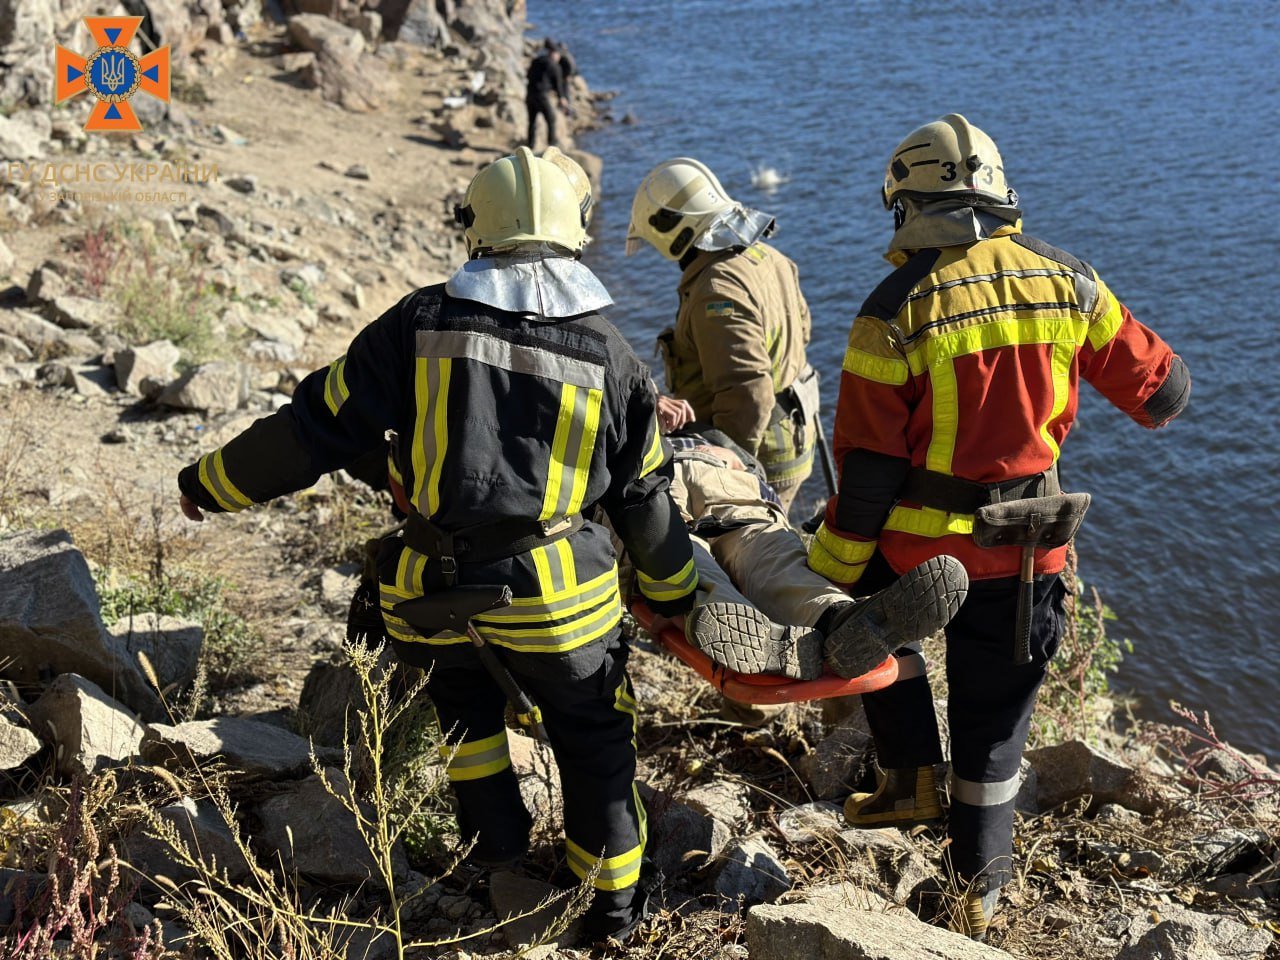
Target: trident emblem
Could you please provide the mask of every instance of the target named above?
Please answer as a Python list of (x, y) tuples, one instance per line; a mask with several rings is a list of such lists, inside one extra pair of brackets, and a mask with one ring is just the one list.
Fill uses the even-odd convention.
[(85, 17), (84, 22), (99, 48), (85, 58), (59, 45), (56, 52), (56, 102), (61, 103), (87, 90), (98, 99), (84, 128), (90, 131), (141, 131), (141, 125), (128, 100), (139, 90), (166, 102), (170, 97), (170, 52), (168, 45), (139, 58), (127, 49), (143, 19), (139, 17)]
[(125, 82), (125, 71), (126, 61), (124, 57), (117, 55), (113, 57), (105, 55), (99, 58), (100, 80), (114, 95)]

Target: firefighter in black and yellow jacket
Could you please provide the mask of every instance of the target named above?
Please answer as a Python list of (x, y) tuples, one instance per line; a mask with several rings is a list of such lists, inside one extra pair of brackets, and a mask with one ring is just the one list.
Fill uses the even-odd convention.
[(287, 405), (180, 473), (184, 513), (239, 510), (297, 490), (383, 444), (388, 429), (398, 436), (391, 467), (411, 507), (403, 536), (387, 542), (378, 569), (385, 626), (402, 661), (432, 670), (428, 688), (450, 746), (448, 773), (459, 803), (459, 823), (476, 862), (490, 866), (520, 859), (527, 847), (530, 822), (510, 766), (504, 716), (506, 698), (465, 635), (447, 631), (424, 637), (391, 611), (399, 602), (462, 585), (508, 584), (515, 598), (510, 606), (477, 615), (472, 623), (540, 710), (562, 777), (568, 866), (582, 879), (594, 874), (596, 893), (585, 919), (589, 936), (620, 935), (638, 923), (644, 907), (638, 882), (646, 834), (644, 812), (634, 788), (636, 705), (625, 668), (628, 652), (619, 630), (622, 608), (616, 563), (607, 532), (587, 517), (601, 506), (634, 558), (639, 588), (653, 609), (672, 616), (689, 609), (697, 582), (688, 535), (669, 495), (670, 448), (657, 431), (655, 395), (648, 371), (600, 310), (612, 302), (595, 276), (579, 262), (592, 198), (582, 169), (555, 150), (541, 158), (522, 148), (476, 174), (458, 211), (471, 259), (445, 283), (416, 290), (362, 331), (342, 358), (304, 379)]

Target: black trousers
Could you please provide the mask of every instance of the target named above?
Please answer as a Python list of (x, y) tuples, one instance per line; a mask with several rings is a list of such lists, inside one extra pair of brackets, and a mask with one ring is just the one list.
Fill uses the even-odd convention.
[[(947, 866), (957, 878), (981, 894), (1004, 885), (1012, 875), (1012, 834), (1019, 769), (1038, 690), (1063, 635), (1065, 588), (1056, 574), (1035, 580), (1031, 638), (1032, 663), (1020, 667), (1013, 662), (1017, 593), (1017, 578), (972, 581), (964, 604), (945, 630), (952, 781)], [(862, 697), (881, 768), (905, 768), (935, 764), (943, 759), (928, 677), (920, 675)], [(859, 593), (875, 592), (897, 577), (878, 553), (857, 586)], [(899, 657), (917, 652), (904, 648)]]
[(532, 151), (535, 147), (536, 123), (539, 114), (545, 118), (547, 129), (547, 146), (558, 144), (556, 125), (556, 114), (549, 92), (529, 89), (526, 95), (526, 104), (528, 112), (527, 144)]
[[(623, 925), (640, 906), (637, 883), (646, 834), (644, 812), (634, 786), (636, 706), (626, 668), (628, 652), (618, 630), (568, 654), (497, 652), (518, 682), (540, 708), (563, 786), (567, 864), (580, 879), (589, 875), (599, 859), (595, 896), (586, 923), (605, 932)], [(495, 863), (521, 856), (528, 847), (531, 822), (510, 763), (504, 719), (506, 697), (480, 663), (463, 648), (438, 659), (427, 684), (452, 755), (447, 771), (458, 803), (459, 826), (464, 840), (475, 840), (471, 856), (479, 862)]]

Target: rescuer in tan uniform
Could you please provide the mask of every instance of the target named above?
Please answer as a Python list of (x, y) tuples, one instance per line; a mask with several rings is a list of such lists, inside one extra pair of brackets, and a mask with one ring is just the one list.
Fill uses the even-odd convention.
[(710, 169), (694, 159), (678, 158), (661, 163), (645, 178), (634, 198), (627, 247), (630, 255), (645, 241), (682, 268), (677, 323), (659, 336), (666, 367), (667, 388), (673, 396), (689, 403), (698, 422), (721, 430), (761, 461), (786, 510), (812, 469), (818, 407), (817, 375), (807, 364), (805, 350), (811, 334), (810, 312), (799, 287), (798, 270), (792, 261), (762, 241), (775, 227), (771, 216), (733, 202)]

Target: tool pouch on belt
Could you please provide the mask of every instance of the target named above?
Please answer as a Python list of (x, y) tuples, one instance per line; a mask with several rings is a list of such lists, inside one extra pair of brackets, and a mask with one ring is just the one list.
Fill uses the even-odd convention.
[(1009, 546), (1021, 548), (1021, 557), (1013, 656), (1014, 664), (1024, 665), (1032, 662), (1030, 642), (1035, 556), (1035, 549), (1050, 549), (1063, 546), (1075, 535), (1080, 526), (1091, 499), (1087, 492), (1012, 500), (987, 504), (975, 510), (973, 539), (981, 547)]
[(1020, 547), (1029, 546), (1039, 549), (1051, 549), (1065, 545), (1078, 531), (1091, 500), (1089, 493), (1075, 493), (994, 503), (981, 507), (975, 513), (974, 541), (981, 547), (1013, 546)]
[(512, 591), (508, 585), (466, 585), (397, 603), (394, 608), (395, 615), (403, 619), (422, 635), (429, 637), (444, 631), (466, 634), (469, 620), (482, 613), (508, 606), (512, 600)]

